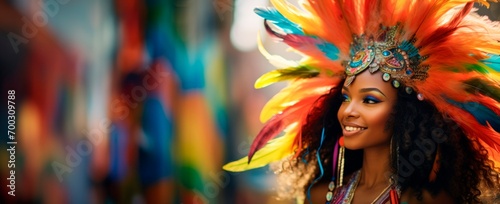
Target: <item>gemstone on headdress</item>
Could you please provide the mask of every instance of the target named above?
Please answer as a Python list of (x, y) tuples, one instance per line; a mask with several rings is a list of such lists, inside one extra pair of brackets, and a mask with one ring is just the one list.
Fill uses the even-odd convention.
[(387, 82), (388, 81), (389, 81), (391, 77), (389, 73), (384, 73), (382, 76), (383, 80)]
[(356, 61), (352, 61), (348, 64), (352, 67), (355, 68), (355, 67), (359, 67), (362, 63), (362, 61), (360, 60)]
[(398, 88), (400, 87), (400, 82), (396, 80), (393, 80), (392, 83), (393, 87)]
[(419, 93), (417, 95), (418, 100), (423, 101), (424, 99), (424, 98), (423, 94)]
[(394, 68), (402, 68), (404, 66), (404, 62), (403, 60), (399, 60), (395, 57), (391, 57), (390, 59), (386, 60), (386, 63), (389, 67)]
[(376, 72), (379, 68), (379, 65), (377, 63), (373, 63), (371, 64), (370, 64), (369, 68), (369, 72), (372, 74)]
[(349, 76), (351, 75), (355, 75), (361, 72), (370, 65), (373, 61), (375, 57), (375, 53), (373, 49), (371, 48), (368, 48), (357, 51), (351, 59), (348, 64), (348, 68), (346, 71)]
[(405, 90), (407, 94), (411, 94), (413, 91), (414, 90), (410, 87), (405, 87)]

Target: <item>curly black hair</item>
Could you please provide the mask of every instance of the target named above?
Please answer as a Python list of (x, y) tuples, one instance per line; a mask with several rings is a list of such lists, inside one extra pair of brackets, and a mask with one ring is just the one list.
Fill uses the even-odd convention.
[[(458, 203), (481, 203), (486, 191), (481, 189), (500, 189), (499, 176), (499, 169), (494, 167), (494, 163), (488, 158), (488, 153), (475, 138), (468, 137), (457, 123), (446, 115), (438, 111), (434, 105), (425, 100), (421, 101), (417, 99), (416, 93), (407, 94), (405, 89), (399, 88), (397, 101), (386, 126), (393, 129), (390, 164), (393, 172), (397, 173), (395, 179), (404, 191), (411, 188), (418, 200), (422, 200), (422, 191), (425, 190), (434, 195), (442, 191), (446, 192)], [(342, 102), (341, 94), (339, 88), (335, 88), (319, 99), (308, 115), (307, 122), (302, 128), (302, 141), (309, 146), (299, 151), (303, 159), (287, 160), (293, 168), (286, 177), (290, 178), (289, 174), (299, 171), (316, 172), (314, 176), (303, 177), (297, 178), (308, 179), (304, 186), (299, 186), (303, 191), (318, 175), (318, 164), (315, 156), (316, 150), (320, 143), (320, 136), (324, 127), (326, 137), (320, 152), (325, 173), (323, 177), (325, 181), (331, 178), (332, 169), (331, 158), (334, 145), (340, 136), (342, 131), (337, 118), (337, 112)], [(363, 150), (345, 150), (345, 176), (361, 168)], [(433, 180), (429, 178), (434, 166), (438, 167)], [(304, 164), (305, 159), (308, 165)]]
[[(434, 105), (426, 101), (419, 101), (415, 94), (407, 94), (399, 88), (398, 93), (398, 100), (395, 106), (394, 111), (389, 123), (394, 130), (393, 137), (391, 167), (398, 175), (397, 180), (402, 189), (413, 188), (417, 193), (417, 198), (421, 199), (423, 188), (432, 194), (436, 194), (441, 191), (445, 191), (458, 203), (481, 203), (480, 197), (481, 193), (480, 187), (483, 184), (492, 189), (496, 189), (500, 186), (498, 170), (494, 168), (494, 164), (488, 157), (488, 153), (476, 138), (467, 136), (457, 123), (446, 115), (438, 111)], [(435, 163), (439, 167), (434, 181), (430, 181), (429, 176)]]

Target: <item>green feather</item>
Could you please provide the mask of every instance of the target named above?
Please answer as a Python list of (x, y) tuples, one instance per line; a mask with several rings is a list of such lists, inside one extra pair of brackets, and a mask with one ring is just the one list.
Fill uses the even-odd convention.
[(489, 73), (488, 69), (487, 69), (483, 63), (479, 64), (470, 64), (466, 65), (467, 71), (472, 72), (470, 71), (474, 71), (484, 74)]
[(479, 93), (492, 98), (495, 100), (500, 102), (500, 87), (496, 86), (494, 83), (490, 82), (477, 78), (473, 78), (463, 82), (468, 86), (466, 89), (467, 92), (472, 93)]

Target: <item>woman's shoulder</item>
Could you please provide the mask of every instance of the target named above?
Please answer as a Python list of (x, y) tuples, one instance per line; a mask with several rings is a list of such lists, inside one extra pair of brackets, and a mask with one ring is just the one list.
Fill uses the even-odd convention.
[(403, 204), (405, 202), (410, 204), (419, 203), (423, 203), (421, 204), (428, 203), (438, 203), (440, 204), (455, 203), (452, 197), (445, 191), (441, 191), (435, 195), (431, 194), (428, 190), (423, 189), (421, 194), (422, 198), (420, 201), (417, 197), (416, 192), (412, 188), (405, 190), (401, 196), (401, 200)]

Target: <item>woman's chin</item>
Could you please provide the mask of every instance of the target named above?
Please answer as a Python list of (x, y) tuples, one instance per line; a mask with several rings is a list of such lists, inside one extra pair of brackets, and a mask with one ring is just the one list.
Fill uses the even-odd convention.
[(357, 145), (345, 143), (344, 147), (347, 149), (352, 150), (358, 150), (363, 149), (363, 147), (359, 145)]

